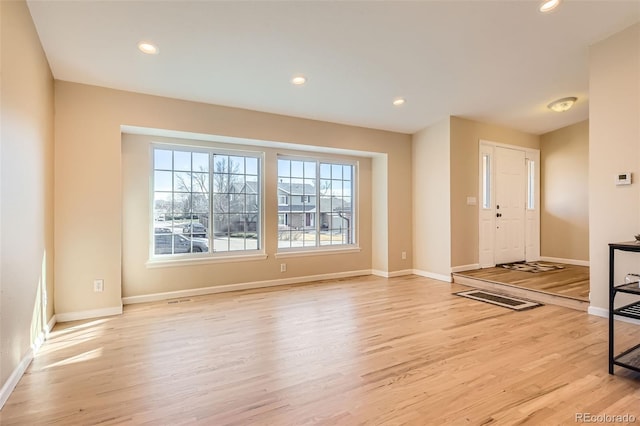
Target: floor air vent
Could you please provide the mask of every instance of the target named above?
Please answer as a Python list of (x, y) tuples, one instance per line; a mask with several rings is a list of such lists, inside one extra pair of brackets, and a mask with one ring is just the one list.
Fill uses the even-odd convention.
[(191, 299), (176, 299), (166, 302), (169, 304), (176, 304), (190, 302), (193, 300)]
[(468, 291), (458, 292), (453, 294), (471, 299), (488, 303), (518, 311), (534, 308), (542, 305), (539, 303), (512, 297), (501, 294), (494, 293), (482, 290), (470, 290)]

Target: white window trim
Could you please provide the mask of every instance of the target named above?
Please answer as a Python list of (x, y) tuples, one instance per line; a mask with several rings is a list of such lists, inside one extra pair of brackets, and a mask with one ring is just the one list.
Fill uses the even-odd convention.
[(358, 245), (341, 245), (339, 246), (308, 247), (281, 249), (275, 254), (275, 258), (279, 259), (283, 258), (306, 257), (311, 256), (356, 253), (363, 251)]
[(259, 261), (268, 259), (268, 255), (263, 253), (257, 254), (250, 254), (242, 255), (228, 254), (229, 252), (222, 253), (216, 252), (216, 258), (208, 254), (198, 256), (184, 257), (176, 258), (181, 255), (174, 255), (169, 258), (165, 257), (159, 258), (159, 256), (148, 260), (145, 265), (148, 268), (172, 267), (192, 265), (197, 265), (223, 263)]

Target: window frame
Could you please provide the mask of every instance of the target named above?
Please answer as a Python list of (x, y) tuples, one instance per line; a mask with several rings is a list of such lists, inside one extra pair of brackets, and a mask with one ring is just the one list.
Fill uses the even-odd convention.
[[(278, 226), (276, 237), (276, 256), (280, 257), (304, 255), (309, 252), (314, 253), (333, 252), (338, 251), (343, 252), (360, 251), (359, 242), (359, 189), (358, 185), (359, 173), (359, 163), (357, 159), (340, 158), (309, 155), (276, 154), (276, 195), (279, 191), (277, 185), (281, 182), (278, 167), (279, 160), (310, 162), (315, 162), (315, 179), (316, 186), (314, 194), (308, 196), (316, 198), (316, 216), (313, 221), (316, 234), (315, 245), (305, 245), (298, 247), (280, 247), (280, 230)], [(351, 207), (352, 223), (350, 227), (350, 235), (351, 243), (335, 244), (321, 244), (320, 236), (322, 224), (319, 219), (320, 207), (320, 185), (321, 177), (320, 170), (321, 164), (325, 164), (345, 166), (350, 166), (352, 171), (351, 182)], [(277, 215), (290, 215), (292, 212), (280, 212), (279, 207), (284, 205), (278, 204), (277, 209)], [(289, 194), (289, 207), (291, 204), (291, 198), (297, 196)], [(306, 222), (306, 211), (303, 214)], [(308, 195), (304, 194), (301, 199)], [(307, 203), (301, 201), (302, 205)]]
[[(149, 176), (149, 212), (147, 218), (149, 224), (148, 253), (148, 259), (147, 266), (151, 267), (205, 262), (236, 261), (262, 259), (266, 258), (265, 249), (264, 227), (265, 215), (265, 182), (264, 175), (265, 153), (261, 151), (241, 150), (220, 148), (216, 146), (209, 147), (167, 142), (160, 142), (152, 141), (149, 145), (149, 164), (148, 168)], [(155, 190), (155, 172), (162, 169), (155, 169), (155, 149), (207, 154), (209, 162), (208, 173), (208, 208), (209, 222), (206, 228), (209, 252), (196, 252), (161, 254), (155, 254), (156, 219), (155, 204), (155, 192), (168, 192)], [(257, 244), (257, 249), (232, 250), (222, 251), (215, 251), (213, 226), (214, 214), (214, 193), (215, 155), (255, 158), (257, 162), (257, 175), (258, 219), (256, 224)], [(176, 172), (173, 156), (172, 157), (172, 173)], [(176, 192), (172, 182), (171, 195)], [(172, 235), (180, 235), (186, 237), (184, 234), (172, 232)], [(171, 230), (176, 226), (172, 221)], [(197, 214), (191, 211), (190, 215)], [(172, 217), (174, 213), (172, 209)]]

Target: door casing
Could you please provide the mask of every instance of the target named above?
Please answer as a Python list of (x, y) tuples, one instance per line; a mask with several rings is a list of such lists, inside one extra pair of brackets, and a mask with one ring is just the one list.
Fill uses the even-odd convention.
[[(496, 220), (495, 185), (495, 148), (499, 147), (523, 151), (525, 155), (525, 161), (523, 165), (525, 176), (527, 176), (529, 162), (533, 162), (535, 169), (533, 184), (533, 209), (525, 204), (525, 221), (524, 225), (525, 241), (525, 261), (535, 261), (540, 259), (540, 150), (483, 140), (479, 140), (479, 147), (478, 191), (479, 241), (479, 266), (482, 268), (495, 266), (495, 240)], [(485, 206), (484, 200), (485, 190), (484, 186), (483, 161), (486, 154), (489, 158), (490, 163), (489, 172), (490, 182), (488, 186), (489, 204)], [(528, 179), (526, 177), (523, 189), (524, 193), (523, 202), (527, 203), (528, 188), (527, 190)]]

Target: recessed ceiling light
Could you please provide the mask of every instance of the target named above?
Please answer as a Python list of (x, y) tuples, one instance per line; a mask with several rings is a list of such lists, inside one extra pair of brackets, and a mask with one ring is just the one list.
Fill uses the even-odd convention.
[(306, 77), (302, 76), (296, 76), (291, 79), (291, 83), (295, 85), (301, 85), (305, 84), (307, 80)]
[(403, 98), (397, 98), (393, 100), (392, 104), (395, 106), (400, 106), (404, 104), (405, 104), (406, 100)]
[(546, 13), (551, 11), (557, 7), (560, 3), (560, 0), (544, 0), (540, 6), (539, 8), (540, 12)]
[(574, 105), (577, 100), (577, 97), (565, 97), (552, 102), (546, 107), (556, 112), (564, 112), (570, 109)]
[(153, 55), (155, 55), (159, 53), (159, 51), (158, 47), (153, 44), (149, 42), (142, 41), (138, 43), (138, 49), (142, 52), (146, 54)]

